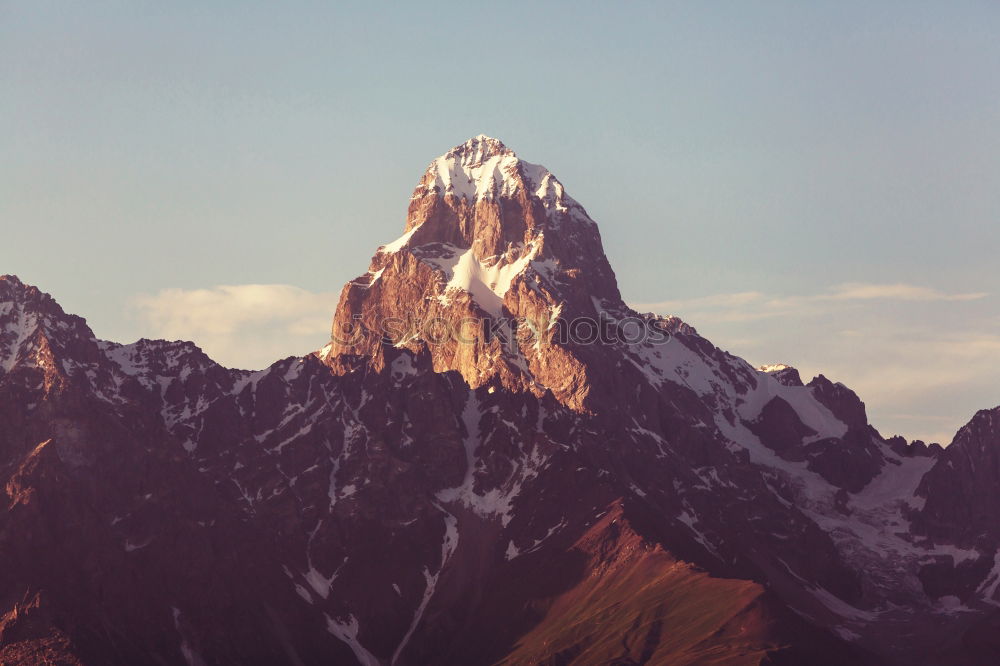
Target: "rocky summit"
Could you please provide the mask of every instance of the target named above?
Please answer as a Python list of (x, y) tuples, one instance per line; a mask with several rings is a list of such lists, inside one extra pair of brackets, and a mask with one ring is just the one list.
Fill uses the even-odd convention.
[(378, 248), (366, 272), (343, 287), (329, 339), (318, 352), (252, 372), (221, 367), (190, 342), (143, 340), (127, 345), (98, 340), (82, 318), (65, 313), (50, 296), (10, 275), (0, 278), (0, 462), (5, 506), (0, 517), (0, 664), (413, 664), (994, 664), (1000, 662), (1000, 422), (997, 409), (980, 411), (947, 448), (882, 436), (868, 421), (863, 401), (850, 389), (821, 375), (806, 383), (789, 365), (753, 366), (719, 349), (678, 318), (635, 312), (622, 300), (596, 224), (548, 169), (522, 160), (499, 140), (478, 135), (431, 162), (412, 194), (401, 238)]

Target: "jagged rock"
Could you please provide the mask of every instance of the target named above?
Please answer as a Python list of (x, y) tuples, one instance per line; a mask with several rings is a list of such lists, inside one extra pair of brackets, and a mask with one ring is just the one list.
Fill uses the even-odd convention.
[[(678, 318), (636, 313), (622, 301), (595, 223), (547, 169), (523, 161), (497, 140), (480, 135), (432, 162), (413, 193), (402, 238), (378, 249), (367, 273), (345, 286), (334, 317), (332, 341), (320, 351), (254, 372), (221, 368), (191, 343), (144, 340), (125, 345), (97, 340), (81, 318), (65, 314), (50, 297), (10, 276), (0, 279), (0, 472), (7, 508), (0, 525), (0, 658), (25, 663), (339, 663), (390, 664), (591, 663), (702, 663), (709, 657), (747, 663), (993, 663), (998, 655), (987, 629), (995, 623), (997, 466), (993, 415), (978, 416), (942, 454), (879, 436), (855, 393), (820, 376), (804, 387), (794, 367), (755, 368), (715, 346)], [(464, 337), (438, 337), (430, 321)]]

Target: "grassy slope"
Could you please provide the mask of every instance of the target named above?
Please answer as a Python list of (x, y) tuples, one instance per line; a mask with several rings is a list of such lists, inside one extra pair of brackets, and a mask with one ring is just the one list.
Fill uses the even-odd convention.
[(773, 636), (769, 615), (759, 601), (764, 589), (752, 581), (716, 578), (672, 557), (669, 553), (639, 537), (628, 525), (617, 507), (591, 528), (573, 547), (588, 555), (590, 573), (573, 588), (546, 602), (550, 604), (543, 620), (517, 642), (512, 652), (499, 663), (509, 666), (524, 664), (668, 664), (675, 666), (690, 664), (758, 665), (769, 652), (779, 647)]

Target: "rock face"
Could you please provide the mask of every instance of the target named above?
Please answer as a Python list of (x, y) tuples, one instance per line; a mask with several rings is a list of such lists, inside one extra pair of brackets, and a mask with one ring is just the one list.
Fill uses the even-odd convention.
[(870, 425), (858, 395), (820, 375), (807, 384), (788, 366), (753, 367), (711, 344), (678, 318), (635, 313), (622, 301), (595, 224), (547, 169), (522, 161), (500, 142), (480, 135), (432, 162), (412, 195), (403, 237), (378, 249), (367, 273), (345, 286), (334, 319), (332, 340), (320, 351), (254, 372), (221, 368), (191, 343), (144, 340), (125, 345), (97, 340), (82, 319), (64, 313), (50, 297), (10, 276), (0, 278), (0, 472), (6, 507), (0, 529), (0, 661), (33, 664), (705, 664), (992, 664), (1000, 653), (992, 628), (998, 624), (997, 411), (979, 413), (946, 450), (884, 438)]
[(968, 424), (959, 430), (952, 443), (939, 455), (937, 464), (923, 479), (917, 491), (918, 495), (927, 498), (918, 525), (933, 538), (956, 540), (968, 545), (994, 549), (1000, 542), (1000, 407), (989, 410), (979, 411)]
[[(411, 197), (404, 236), (378, 250), (367, 273), (345, 286), (334, 321), (332, 344), (325, 352), (331, 360), (348, 353), (374, 359), (380, 367), (385, 343), (417, 352), (428, 349), (436, 372), (456, 370), (473, 389), (494, 381), (510, 391), (552, 392), (560, 402), (581, 410), (589, 401), (606, 401), (616, 394), (603, 388), (615, 373), (602, 354), (594, 354), (588, 345), (572, 344), (555, 324), (585, 317), (596, 322), (598, 311), (611, 308), (616, 316), (625, 311), (613, 272), (604, 254), (597, 226), (546, 168), (522, 161), (498, 140), (479, 135), (432, 162)], [(589, 340), (593, 332), (582, 324), (577, 339)], [(636, 318), (636, 328), (646, 321)]]

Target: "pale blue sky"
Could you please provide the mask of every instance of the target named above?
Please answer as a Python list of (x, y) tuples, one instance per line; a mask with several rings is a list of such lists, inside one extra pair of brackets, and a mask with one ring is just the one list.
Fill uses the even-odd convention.
[[(246, 366), (320, 346), (341, 285), (364, 270), (375, 247), (400, 235), (410, 193), (428, 161), (481, 131), (502, 139), (523, 158), (549, 166), (598, 222), (626, 299), (675, 311), (720, 345), (757, 362), (783, 361), (842, 381), (859, 390), (880, 430), (943, 440), (978, 408), (1000, 404), (1000, 276), (995, 265), (1000, 236), (1000, 5), (995, 2), (882, 2), (474, 3), (43, 2), (0, 2), (0, 272), (12, 272), (52, 293), (67, 310), (84, 315), (101, 337), (126, 341), (142, 336), (191, 336), (222, 362)], [(875, 291), (839, 288), (846, 282), (880, 286)], [(247, 284), (290, 285), (269, 290), (240, 289)]]

